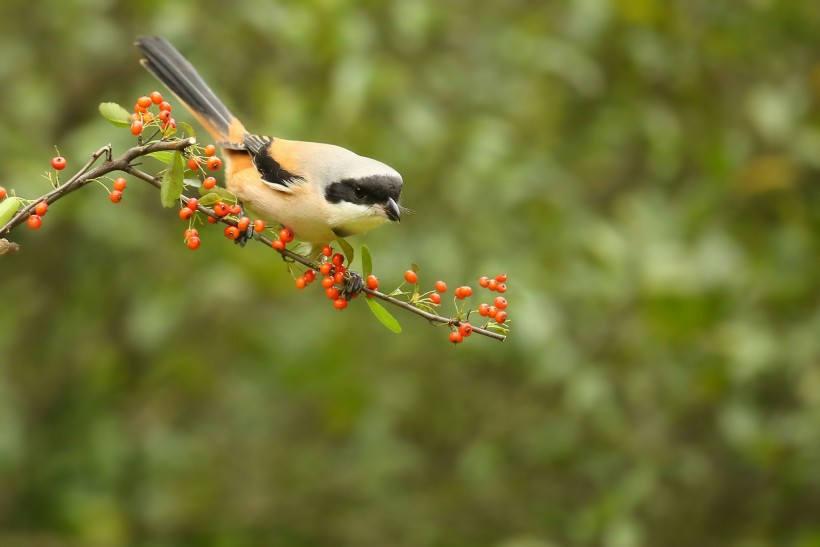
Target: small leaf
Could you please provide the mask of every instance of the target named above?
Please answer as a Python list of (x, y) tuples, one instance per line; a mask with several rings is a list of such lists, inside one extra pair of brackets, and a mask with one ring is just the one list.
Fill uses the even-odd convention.
[(372, 258), (369, 250), (367, 246), (363, 244), (361, 247), (361, 259), (362, 263), (363, 277), (368, 277), (372, 272)]
[(354, 258), (354, 251), (351, 245), (347, 241), (342, 238), (337, 238), (337, 242), (338, 241), (348, 262), (348, 265), (352, 263)]
[(19, 198), (15, 197), (9, 197), (0, 203), (0, 227), (1, 227), (14, 217), (20, 206), (21, 202)]
[(367, 302), (372, 312), (381, 323), (390, 330), (395, 333), (402, 333), (402, 328), (396, 319), (386, 309), (373, 299), (366, 299)]
[(183, 190), (183, 181), (184, 165), (182, 155), (179, 151), (175, 151), (171, 162), (162, 177), (161, 198), (161, 202), (164, 207), (174, 207)]
[(209, 206), (215, 204), (223, 199), (217, 192), (211, 192), (204, 195), (198, 200), (200, 205)]
[(122, 127), (126, 127), (130, 126), (132, 121), (131, 114), (117, 103), (109, 102), (99, 104), (99, 110), (103, 117), (115, 126)]
[(197, 188), (201, 186), (202, 182), (200, 179), (196, 178), (184, 178), (183, 182), (185, 186), (195, 187)]
[(166, 164), (169, 164), (173, 158), (173, 152), (169, 151), (153, 151), (155, 152), (148, 153), (147, 156), (153, 157), (161, 161)]
[(199, 190), (200, 194), (204, 196), (206, 195), (215, 194), (223, 200), (228, 201), (237, 201), (236, 197), (226, 189), (216, 186), (210, 189), (206, 189), (200, 185)]
[(412, 263), (411, 265), (411, 269), (412, 271), (417, 273), (418, 272), (420, 268), (419, 267), (416, 263)]
[(177, 123), (185, 132), (189, 137), (195, 138), (196, 136), (195, 132), (190, 124), (187, 123), (182, 121), (177, 122)]

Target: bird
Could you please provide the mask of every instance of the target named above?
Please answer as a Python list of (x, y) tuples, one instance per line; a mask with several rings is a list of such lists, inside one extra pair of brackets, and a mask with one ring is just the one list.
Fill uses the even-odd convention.
[[(298, 239), (309, 244), (314, 255), (333, 240), (363, 233), (391, 221), (399, 222), (401, 217), (399, 202), (404, 180), (395, 169), (377, 160), (362, 156), (338, 145), (285, 139), (273, 136), (250, 133), (208, 86), (190, 62), (169, 41), (157, 36), (138, 36), (135, 44), (142, 55), (140, 63), (176, 96), (221, 147), (225, 168), (225, 187), (247, 207), (268, 223), (275, 223), (290, 228)], [(251, 227), (242, 242), (252, 235)]]

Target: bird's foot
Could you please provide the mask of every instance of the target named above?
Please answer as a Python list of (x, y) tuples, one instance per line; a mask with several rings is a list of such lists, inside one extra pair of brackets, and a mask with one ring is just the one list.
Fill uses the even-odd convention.
[(346, 300), (350, 300), (359, 293), (361, 292), (364, 287), (364, 282), (361, 276), (357, 273), (349, 270), (343, 290), (342, 288), (342, 295)]
[[(236, 244), (238, 244), (243, 247), (245, 246), (248, 240), (253, 239), (254, 232), (254, 228), (253, 223), (249, 223), (245, 230), (240, 230), (239, 236), (234, 240)], [(238, 215), (240, 219), (247, 216), (244, 209), (242, 202), (237, 202), (240, 207), (240, 211)]]

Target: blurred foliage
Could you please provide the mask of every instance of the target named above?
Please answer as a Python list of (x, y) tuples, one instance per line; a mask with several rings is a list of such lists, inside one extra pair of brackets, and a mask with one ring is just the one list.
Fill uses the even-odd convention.
[(140, 33), (161, 34), (181, 48), (249, 128), (285, 137), (338, 143), (393, 165), (406, 177), (403, 204), (417, 213), (365, 236), (384, 284), (396, 283), (414, 260), (426, 284), (443, 277), (452, 287), (486, 274), (509, 273), (513, 336), (502, 344), (474, 337), (457, 349), (448, 345), (444, 331), (397, 312), (406, 332), (396, 336), (381, 327), (360, 302), (340, 314), (315, 292), (296, 293), (284, 265), (260, 248), (237, 249), (213, 230), (195, 254), (185, 248), (177, 214), (160, 208), (156, 190), (133, 181), (121, 206), (111, 206), (104, 192), (91, 188), (53, 205), (40, 232), (16, 231), (21, 253), (0, 261), (0, 546), (475, 546), (517, 547), (679, 545), (820, 546), (820, 61), (816, 46), (820, 9), (812, 2), (765, 0), (664, 2), (660, 0), (470, 1), (239, 0), (235, 2), (68, 0), (8, 1), (0, 4), (0, 184), (32, 197), (46, 188), (41, 176), (56, 143), (74, 167), (109, 140), (119, 151), (130, 143), (129, 131), (112, 128), (96, 113), (99, 101), (129, 102), (158, 86), (138, 65), (132, 41)]

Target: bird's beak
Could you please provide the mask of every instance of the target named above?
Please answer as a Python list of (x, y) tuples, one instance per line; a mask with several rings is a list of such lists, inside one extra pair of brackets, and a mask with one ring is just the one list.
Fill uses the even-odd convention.
[(394, 221), (400, 222), (401, 213), (398, 205), (392, 198), (388, 198), (388, 201), (385, 203), (384, 208), (385, 214), (389, 220)]

